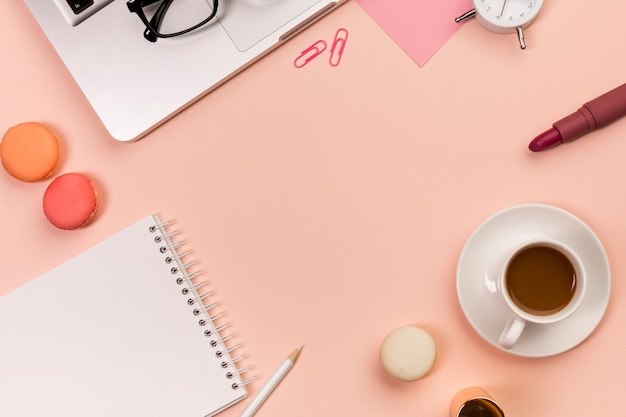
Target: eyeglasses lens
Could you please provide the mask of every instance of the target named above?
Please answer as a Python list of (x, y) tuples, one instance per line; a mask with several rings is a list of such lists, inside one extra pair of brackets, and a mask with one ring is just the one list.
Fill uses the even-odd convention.
[[(206, 0), (164, 0), (150, 5), (144, 6), (143, 11), (148, 20), (154, 25), (159, 25), (153, 29), (164, 35), (173, 34), (185, 31), (200, 24), (212, 15), (212, 1), (210, 5)], [(159, 13), (160, 22), (156, 22), (153, 18), (156, 13)]]

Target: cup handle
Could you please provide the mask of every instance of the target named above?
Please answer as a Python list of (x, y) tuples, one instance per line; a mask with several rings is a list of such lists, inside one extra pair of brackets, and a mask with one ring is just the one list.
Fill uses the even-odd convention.
[(514, 314), (511, 314), (501, 334), (498, 342), (503, 348), (508, 349), (512, 348), (519, 339), (525, 326), (526, 321)]

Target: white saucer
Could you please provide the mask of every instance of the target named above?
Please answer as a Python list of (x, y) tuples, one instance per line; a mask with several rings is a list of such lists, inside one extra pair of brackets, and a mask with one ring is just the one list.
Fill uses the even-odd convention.
[[(575, 347), (590, 335), (602, 319), (608, 304), (611, 284), (610, 269), (607, 256), (601, 243), (593, 231), (581, 220), (567, 211), (553, 206), (541, 204), (524, 204), (510, 207), (494, 214), (477, 227), (468, 239), (461, 253), (457, 267), (457, 293), (463, 312), (474, 329), (489, 343), (502, 350), (516, 355), (528, 357), (545, 357), (561, 353)], [(587, 292), (581, 305), (574, 314), (558, 323), (539, 325), (528, 323), (519, 341), (510, 349), (505, 349), (498, 345), (498, 339), (510, 312), (501, 297), (496, 291), (497, 279), (494, 265), (510, 243), (529, 234), (541, 234), (563, 241), (578, 253), (584, 264), (589, 278)]]

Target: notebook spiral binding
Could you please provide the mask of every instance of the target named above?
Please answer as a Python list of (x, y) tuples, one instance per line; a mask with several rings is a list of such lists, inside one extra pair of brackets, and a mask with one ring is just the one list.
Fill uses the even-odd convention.
[(175, 241), (171, 239), (179, 233), (175, 230), (171, 231), (167, 229), (175, 222), (170, 220), (166, 221), (158, 220), (157, 224), (149, 227), (149, 232), (154, 234), (154, 240), (160, 252), (165, 255), (164, 260), (167, 265), (171, 265), (170, 271), (174, 278), (176, 283), (182, 287), (181, 292), (183, 296), (187, 296), (187, 303), (191, 308), (191, 315), (199, 317), (198, 325), (204, 329), (204, 335), (210, 339), (209, 344), (214, 350), (215, 357), (222, 360), (219, 365), (224, 369), (226, 379), (232, 379), (238, 377), (239, 382), (232, 382), (231, 387), (236, 390), (248, 384), (253, 381), (253, 377), (244, 378), (243, 374), (249, 371), (248, 367), (239, 368), (238, 366), (243, 357), (231, 355), (240, 345), (227, 346), (226, 342), (235, 336), (231, 334), (224, 336), (223, 331), (230, 325), (226, 324), (216, 324), (223, 314), (214, 310), (218, 306), (218, 302), (208, 303), (211, 292), (200, 293), (200, 289), (207, 285), (206, 281), (197, 282), (196, 278), (200, 275), (200, 271), (189, 271), (195, 262), (184, 260), (191, 252), (182, 250), (183, 241)]

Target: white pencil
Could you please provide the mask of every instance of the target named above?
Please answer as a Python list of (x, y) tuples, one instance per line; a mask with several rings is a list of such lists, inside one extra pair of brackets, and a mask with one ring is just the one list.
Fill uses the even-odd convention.
[(274, 373), (265, 384), (243, 412), (240, 417), (252, 417), (271, 394), (292, 368), (296, 361), (303, 347), (302, 345), (291, 353), (290, 353)]

